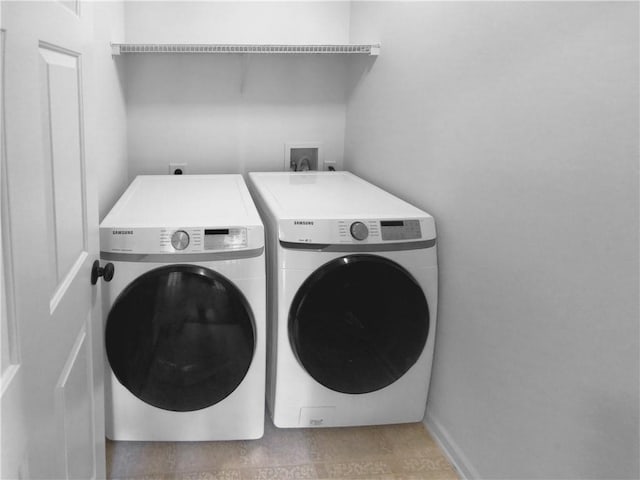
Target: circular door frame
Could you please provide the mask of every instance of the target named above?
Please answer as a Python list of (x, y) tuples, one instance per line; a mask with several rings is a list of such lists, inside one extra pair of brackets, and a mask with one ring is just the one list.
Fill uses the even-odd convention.
[[(394, 383), (405, 375), (419, 360), (425, 351), (431, 330), (431, 322), (429, 305), (426, 293), (412, 274), (400, 264), (390, 258), (378, 255), (355, 253), (336, 257), (312, 271), (299, 286), (289, 305), (287, 322), (289, 345), (300, 367), (317, 382), (329, 389), (336, 392), (348, 394), (362, 394), (374, 392), (382, 389)], [(422, 324), (422, 332), (418, 342), (414, 349), (411, 361), (399, 372), (392, 381), (387, 381), (382, 384), (378, 384), (373, 387), (359, 389), (338, 387), (315, 373), (305, 363), (298, 340), (298, 327), (296, 318), (311, 286), (326, 279), (335, 270), (344, 266), (357, 264), (362, 262), (375, 263), (390, 267), (408, 280), (409, 284), (413, 286), (421, 304), (418, 308), (423, 307), (422, 315), (416, 316)]]
[[(186, 412), (200, 410), (218, 404), (234, 392), (242, 384), (255, 360), (257, 345), (257, 327), (253, 310), (244, 293), (227, 277), (211, 268), (205, 266), (192, 264), (169, 264), (153, 268), (137, 276), (124, 287), (110, 306), (105, 325), (105, 351), (107, 358), (107, 362), (111, 371), (120, 384), (131, 394), (145, 403), (166, 411)], [(205, 278), (211, 281), (219, 282), (233, 297), (247, 317), (242, 320), (250, 331), (252, 340), (248, 351), (246, 364), (241, 373), (236, 376), (232, 386), (226, 389), (220, 394), (215, 395), (213, 401), (200, 402), (196, 405), (182, 406), (169, 405), (141, 395), (129, 387), (127, 380), (123, 381), (123, 375), (113, 367), (112, 357), (110, 356), (109, 339), (110, 324), (113, 329), (112, 315), (116, 307), (137, 287), (144, 281), (163, 275), (177, 272), (190, 274)]]

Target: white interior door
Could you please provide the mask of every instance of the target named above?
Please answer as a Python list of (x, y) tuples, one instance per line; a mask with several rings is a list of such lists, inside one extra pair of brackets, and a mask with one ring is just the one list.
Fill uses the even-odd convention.
[(3, 242), (2, 283), (2, 459), (0, 477), (5, 478), (71, 478), (86, 479), (104, 477), (104, 435), (102, 383), (102, 341), (99, 288), (90, 284), (91, 265), (98, 255), (98, 215), (96, 190), (91, 182), (91, 161), (85, 157), (85, 114), (92, 33), (91, 4), (72, 1), (49, 1), (45, 2), (2, 2), (4, 85), (4, 117), (2, 189), (2, 238)]

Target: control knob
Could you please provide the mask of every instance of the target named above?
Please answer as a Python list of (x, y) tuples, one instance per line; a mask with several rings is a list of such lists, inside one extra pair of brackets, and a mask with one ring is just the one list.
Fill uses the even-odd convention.
[(190, 239), (188, 233), (182, 230), (177, 230), (179, 231), (174, 232), (171, 238), (171, 244), (175, 250), (184, 250), (189, 244)]
[(368, 236), (369, 232), (367, 226), (363, 222), (357, 221), (352, 223), (350, 227), (350, 232), (353, 238), (360, 241), (365, 240)]

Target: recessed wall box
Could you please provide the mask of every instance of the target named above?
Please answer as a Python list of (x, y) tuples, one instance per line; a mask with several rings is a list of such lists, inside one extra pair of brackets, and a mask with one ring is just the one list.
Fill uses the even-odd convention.
[(307, 142), (303, 143), (293, 143), (285, 144), (283, 170), (288, 171), (303, 171), (316, 170), (314, 171), (324, 170), (324, 165), (322, 144), (318, 142)]

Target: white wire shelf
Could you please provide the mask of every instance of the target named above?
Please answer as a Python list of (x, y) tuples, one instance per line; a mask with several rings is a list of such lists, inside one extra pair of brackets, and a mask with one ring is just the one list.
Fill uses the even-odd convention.
[(211, 54), (223, 54), (227, 53), (236, 54), (240, 53), (259, 54), (364, 54), (375, 56), (380, 54), (380, 44), (328, 44), (324, 45), (294, 44), (143, 44), (111, 43), (112, 55), (150, 53), (188, 53)]

